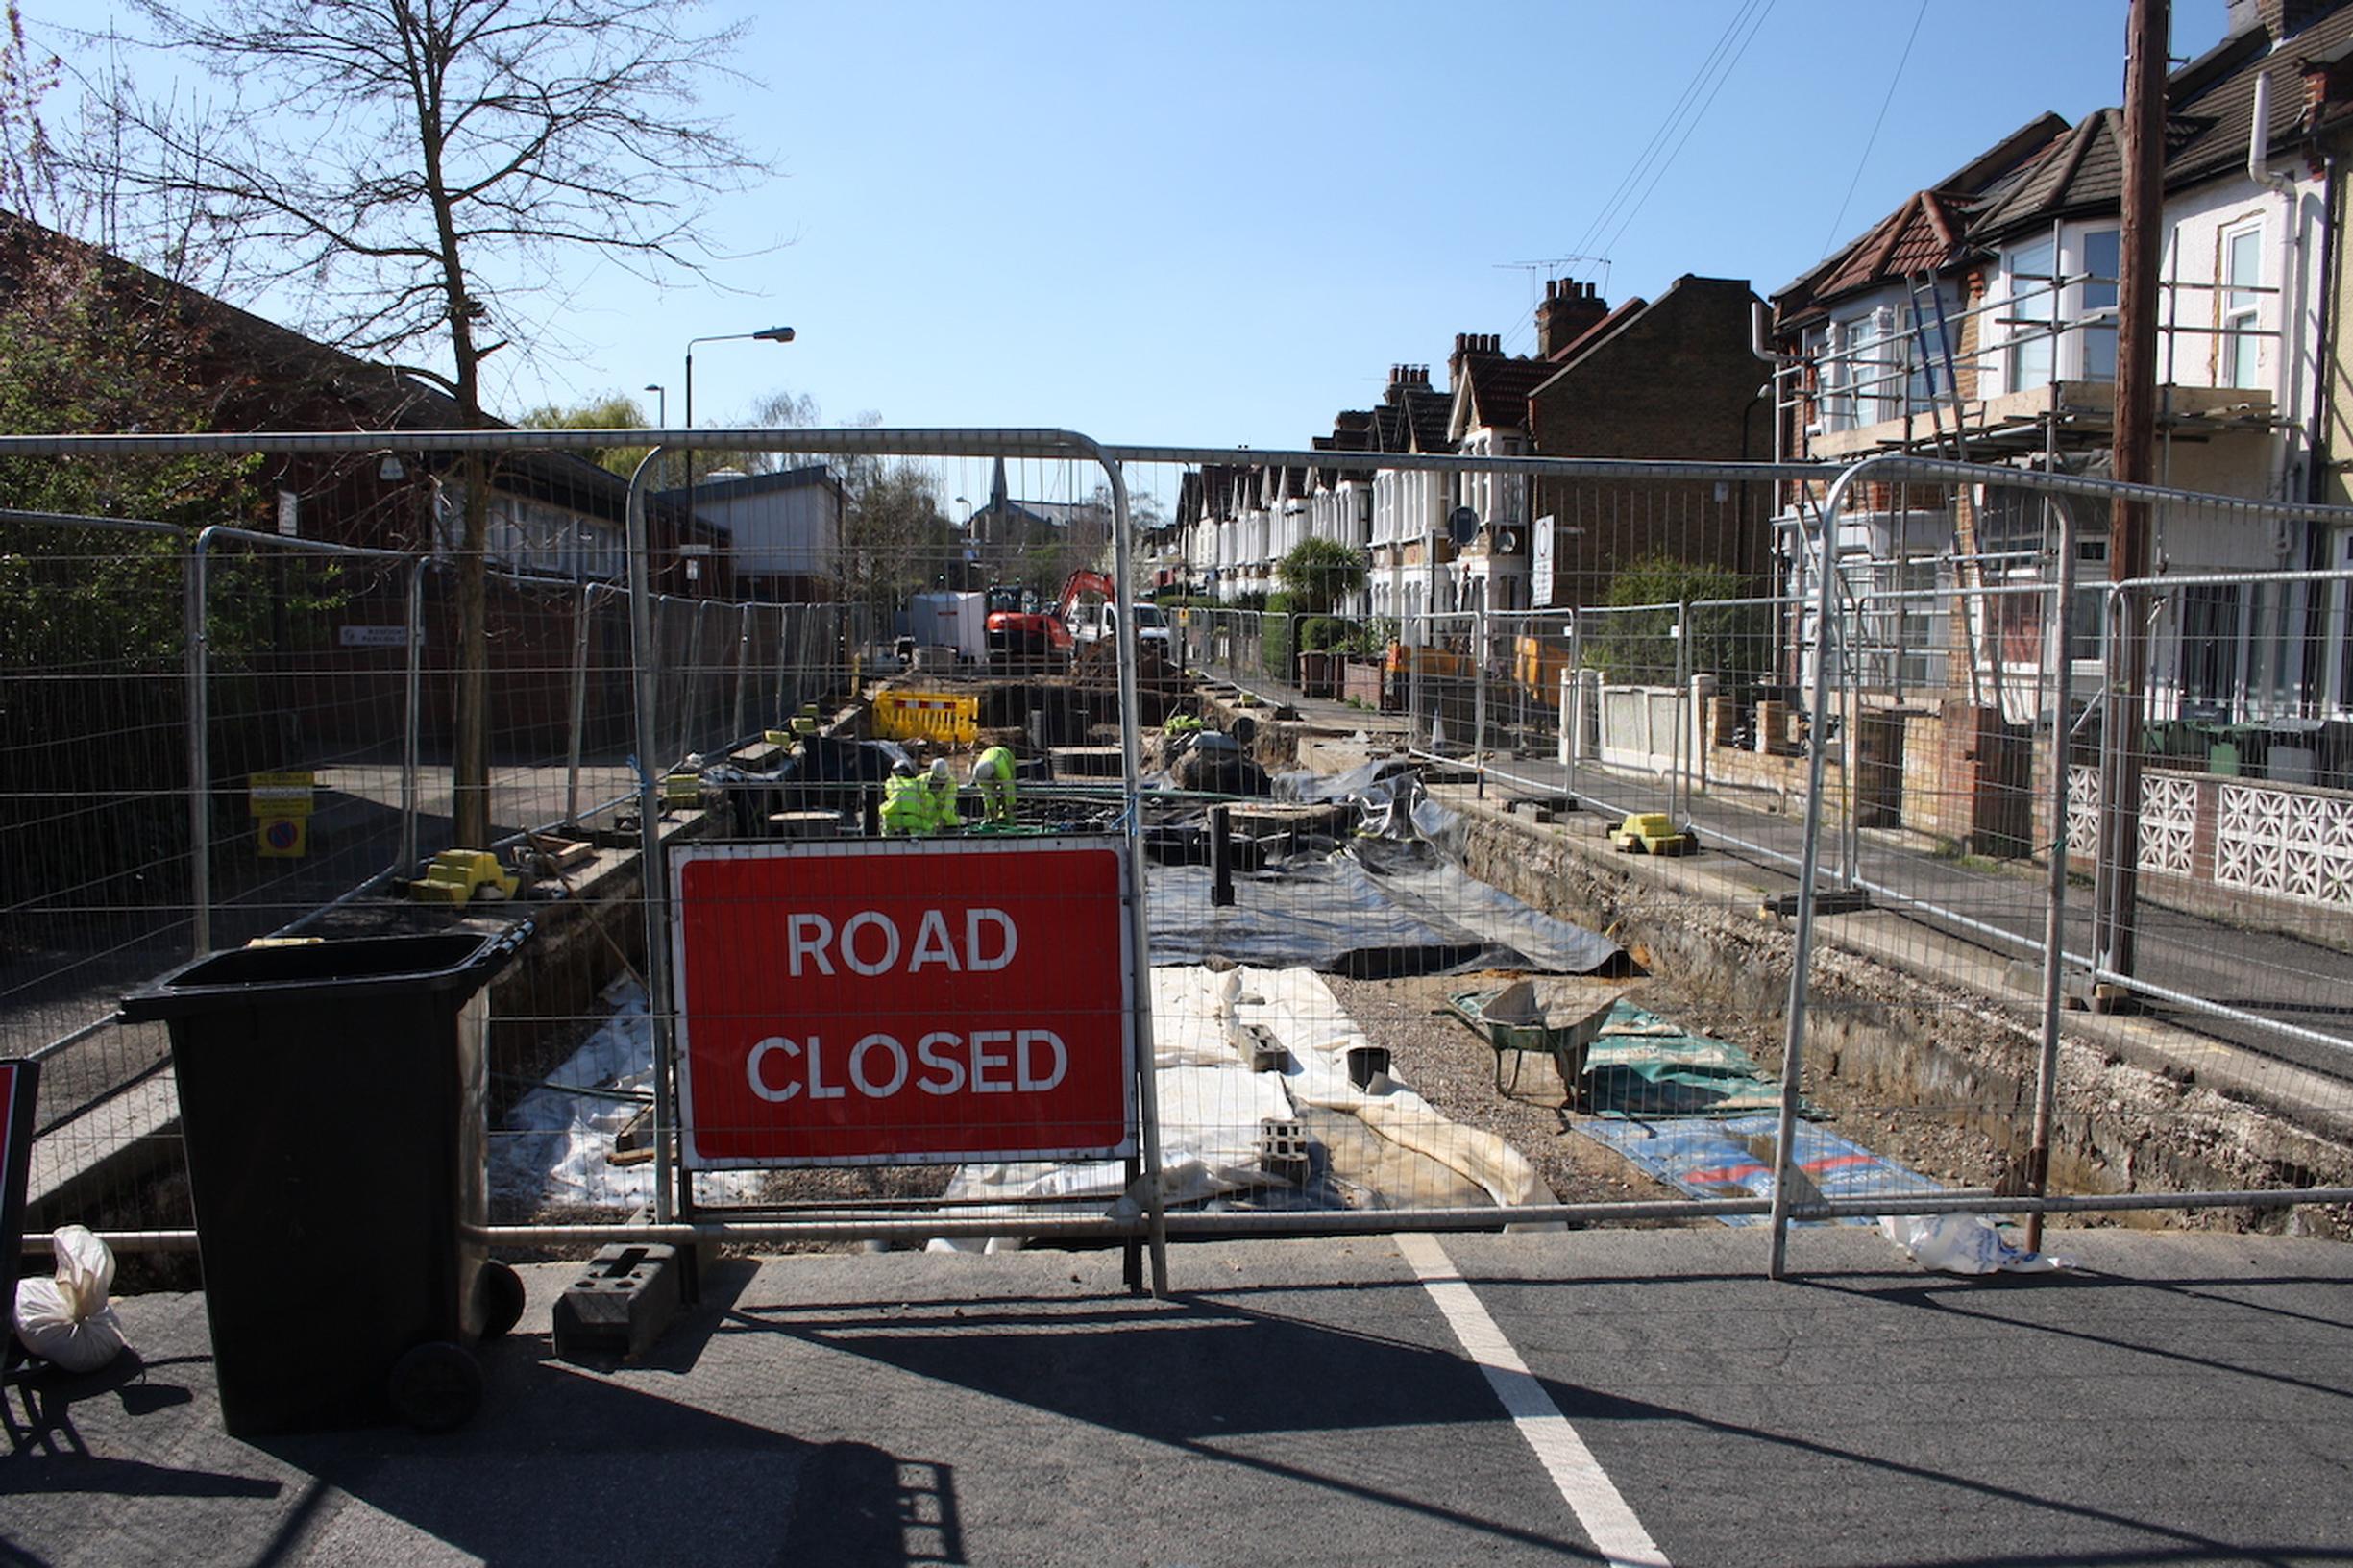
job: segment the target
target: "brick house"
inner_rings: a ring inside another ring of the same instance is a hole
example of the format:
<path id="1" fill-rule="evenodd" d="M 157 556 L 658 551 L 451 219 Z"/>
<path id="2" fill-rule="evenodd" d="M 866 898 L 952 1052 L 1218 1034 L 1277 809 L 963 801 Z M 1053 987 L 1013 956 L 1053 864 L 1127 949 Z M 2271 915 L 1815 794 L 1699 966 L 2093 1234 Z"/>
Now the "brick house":
<path id="1" fill-rule="evenodd" d="M 2073 123 L 2044 115 L 1907 203 L 1774 297 L 1777 448 L 1789 456 L 1838 461 L 1892 451 L 2104 477 L 2112 442 L 2122 159 L 2121 113 L 2103 108 Z M 2227 37 L 2167 78 L 2158 346 L 2157 482 L 2170 488 L 2269 502 L 2342 501 L 2343 272 L 2343 203 L 2332 153 L 2353 150 L 2353 12 L 2340 0 L 2232 0 Z M 1836 548 L 1849 588 L 1875 596 L 1855 638 L 1861 723 L 1887 730 L 1876 748 L 1908 764 L 1883 804 L 1886 821 L 2003 853 L 2056 831 L 2030 819 L 2048 787 L 2027 777 L 2036 733 L 2050 734 L 2052 663 L 2077 706 L 2098 689 L 2109 515 L 2098 502 L 2050 503 L 1997 485 L 1867 487 L 1843 518 Z M 2161 569 L 2187 581 L 2152 608 L 2147 693 L 2152 737 L 2222 723 L 2249 730 L 2284 779 L 2353 777 L 2353 641 L 2343 585 L 2263 579 L 2290 568 L 2353 566 L 2353 529 L 2323 518 L 2258 516 L 2218 503 L 2167 507 L 2158 522 Z M 2046 579 L 2063 521 L 2071 527 L 2080 583 L 2062 650 L 2050 650 L 2038 599 L 2013 592 Z M 1793 556 L 1781 579 L 1793 593 L 1811 595 L 1811 567 Z M 1811 629 L 1793 626 L 1792 674 L 1806 674 Z M 1816 493 L 1783 498 L 1793 526 Z M 2233 766 L 2262 767 L 2236 746 Z"/>
<path id="2" fill-rule="evenodd" d="M 454 544 L 460 500 L 453 457 L 403 448 L 400 431 L 455 429 L 461 425 L 455 401 L 414 375 L 359 358 L 12 214 L 0 212 L 0 291 L 12 297 L 43 266 L 82 269 L 120 320 L 168 322 L 175 353 L 151 363 L 157 377 L 206 391 L 204 424 L 211 431 L 381 431 L 383 450 L 361 454 L 265 453 L 250 515 L 229 520 L 263 531 L 343 545 L 415 551 L 447 551 Z M 626 481 L 572 452 L 550 450 L 502 453 L 494 468 L 487 549 L 494 567 L 535 576 L 618 579 L 625 576 Z M 724 536 L 675 507 L 656 505 L 649 516 L 656 586 L 675 592 L 682 584 L 680 545 L 700 544 L 724 563 Z"/>
<path id="3" fill-rule="evenodd" d="M 24 219 L 0 212 L 0 303 L 22 309 L 42 309 L 43 290 L 64 285 L 96 302 L 104 331 L 162 351 L 140 354 L 101 418 L 119 429 L 150 426 L 158 407 L 206 432 L 380 432 L 381 445 L 361 453 L 262 453 L 254 470 L 224 480 L 182 525 L 228 524 L 273 537 L 452 558 L 462 529 L 462 490 L 456 459 L 403 444 L 403 432 L 458 429 L 455 401 L 414 376 L 349 355 Z M 500 453 L 491 471 L 486 550 L 490 565 L 492 719 L 497 745 L 509 750 L 543 749 L 569 725 L 568 683 L 558 675 L 576 656 L 576 620 L 593 586 L 626 579 L 626 481 L 573 452 L 539 449 Z M 306 717 L 314 734 L 365 730 L 384 705 L 398 706 L 405 663 L 404 641 L 380 635 L 404 625 L 404 573 L 349 573 L 298 633 L 324 643 L 256 650 L 254 678 L 267 681 L 271 661 L 349 674 L 348 700 Z M 675 506 L 649 502 L 650 553 L 657 592 L 726 597 L 734 592 L 724 534 Z M 424 692 L 427 733 L 447 729 L 453 693 L 447 675 L 457 638 L 449 573 L 427 576 Z M 15 404 L 26 433 L 70 433 L 71 415 L 44 419 L 36 388 Z M 592 657 L 603 663 L 626 659 L 625 625 L 605 614 Z M 626 717 L 617 708 L 589 714 L 593 744 L 620 736 Z M 710 578 L 689 584 L 682 565 L 694 555 L 715 563 Z M 143 399 L 136 377 L 151 378 L 154 392 Z M 14 535 L 37 548 L 38 531 Z"/>
<path id="4" fill-rule="evenodd" d="M 1538 314 L 1538 356 L 1549 370 L 1528 392 L 1528 429 L 1534 453 L 1545 457 L 1619 457 L 1699 462 L 1756 461 L 1771 456 L 1771 411 L 1765 370 L 1752 353 L 1752 313 L 1757 299 L 1746 282 L 1685 275 L 1653 302 L 1636 297 L 1592 320 L 1599 299 L 1556 294 Z M 1552 518 L 1556 605 L 1602 603 L 1617 572 L 1630 561 L 1656 554 L 1761 580 L 1769 560 L 1770 497 L 1762 485 L 1661 480 L 1640 486 L 1641 503 L 1627 504 L 1633 492 L 1624 485 L 1540 481 L 1531 503 L 1534 519 Z"/>

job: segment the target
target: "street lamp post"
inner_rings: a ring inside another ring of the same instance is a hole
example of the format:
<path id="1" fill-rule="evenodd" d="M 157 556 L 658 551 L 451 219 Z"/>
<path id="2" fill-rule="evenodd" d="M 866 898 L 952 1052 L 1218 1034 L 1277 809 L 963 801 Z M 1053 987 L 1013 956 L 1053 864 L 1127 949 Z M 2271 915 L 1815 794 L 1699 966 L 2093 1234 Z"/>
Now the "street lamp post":
<path id="1" fill-rule="evenodd" d="M 796 333 L 792 327 L 779 326 L 750 332 L 696 337 L 688 339 L 684 358 L 685 425 L 691 430 L 694 426 L 693 393 L 694 347 L 703 343 L 747 340 L 788 343 L 795 339 Z M 691 441 L 685 454 L 685 478 L 690 509 L 692 505 L 692 488 L 695 482 Z"/>
<path id="2" fill-rule="evenodd" d="M 647 383 L 643 389 L 657 393 L 657 415 L 654 423 L 657 429 L 667 427 L 666 397 L 666 386 L 661 383 Z M 667 469 L 667 459 L 662 467 Z M 661 471 L 657 469 L 657 480 Z"/>
<path id="3" fill-rule="evenodd" d="M 794 328 L 778 326 L 750 332 L 690 337 L 685 348 L 684 369 L 685 425 L 691 433 L 694 424 L 693 392 L 694 348 L 699 344 L 714 342 L 747 340 L 785 343 L 793 341 L 796 335 Z M 684 452 L 685 503 L 690 526 L 699 518 L 693 487 L 696 483 L 691 435 Z"/>

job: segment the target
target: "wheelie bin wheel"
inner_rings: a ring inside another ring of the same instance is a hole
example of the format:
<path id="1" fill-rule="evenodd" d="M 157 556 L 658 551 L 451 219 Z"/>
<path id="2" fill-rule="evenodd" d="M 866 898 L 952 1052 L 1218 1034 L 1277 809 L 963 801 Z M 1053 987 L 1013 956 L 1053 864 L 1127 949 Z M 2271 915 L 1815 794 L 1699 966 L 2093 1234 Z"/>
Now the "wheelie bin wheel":
<path id="1" fill-rule="evenodd" d="M 478 1360 L 465 1347 L 446 1340 L 422 1342 L 403 1355 L 389 1374 L 388 1393 L 394 1409 L 418 1431 L 429 1433 L 451 1432 L 467 1424 L 478 1410 L 484 1392 L 484 1379 Z"/>
<path id="2" fill-rule="evenodd" d="M 519 1274 L 512 1266 L 492 1260 L 484 1263 L 478 1275 L 478 1287 L 483 1321 L 480 1333 L 484 1340 L 495 1339 L 509 1333 L 520 1319 L 526 1304 L 526 1289 Z"/>

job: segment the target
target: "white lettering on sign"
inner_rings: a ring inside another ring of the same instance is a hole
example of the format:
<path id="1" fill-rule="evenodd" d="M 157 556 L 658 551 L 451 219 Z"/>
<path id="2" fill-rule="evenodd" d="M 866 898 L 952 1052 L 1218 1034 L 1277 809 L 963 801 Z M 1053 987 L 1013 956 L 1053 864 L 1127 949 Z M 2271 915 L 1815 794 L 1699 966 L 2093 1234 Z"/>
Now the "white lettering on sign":
<path id="1" fill-rule="evenodd" d="M 944 964 L 952 973 L 962 968 L 950 939 L 945 920 L 941 911 L 934 909 L 925 911 L 921 919 L 908 971 L 914 973 L 929 964 Z"/>
<path id="2" fill-rule="evenodd" d="M 895 923 L 877 912 L 866 911 L 852 917 L 843 927 L 840 942 L 843 958 L 850 968 L 861 975 L 873 976 L 885 973 L 896 965 L 901 949 L 899 934 Z M 880 957 L 870 962 L 862 961 L 857 952 L 857 936 L 863 930 L 876 930 L 881 933 L 883 944 Z"/>
<path id="3" fill-rule="evenodd" d="M 1012 1037 L 1011 1030 L 974 1031 L 971 1037 L 971 1090 L 976 1094 L 1011 1091 L 1011 1083 L 1002 1079 L 992 1079 L 988 1075 L 992 1069 L 1001 1069 L 1009 1065 L 1010 1059 L 1007 1054 L 988 1050 L 989 1044 L 1009 1042 Z"/>
<path id="4" fill-rule="evenodd" d="M 1047 1093 L 1061 1085 L 1068 1069 L 1068 1050 L 1059 1035 L 1046 1028 L 974 1030 L 968 1036 L 949 1031 L 929 1032 L 917 1041 L 912 1064 L 905 1044 L 890 1034 L 878 1032 L 862 1037 L 850 1049 L 846 1058 L 847 1085 L 827 1083 L 823 1041 L 814 1035 L 805 1043 L 781 1035 L 765 1038 L 751 1047 L 746 1061 L 747 1081 L 753 1095 L 768 1103 L 785 1103 L 805 1092 L 813 1099 L 843 1098 L 853 1090 L 864 1099 L 889 1099 L 912 1083 L 919 1091 L 938 1096 L 970 1093 Z"/>
<path id="5" fill-rule="evenodd" d="M 833 936 L 833 924 L 821 914 L 796 913 L 788 917 L 788 963 L 790 974 L 796 978 L 802 976 L 804 959 L 813 959 L 817 972 L 832 976 L 834 971 L 825 950 Z"/>
<path id="6" fill-rule="evenodd" d="M 895 970 L 905 957 L 905 973 L 914 974 L 935 965 L 952 972 L 986 972 L 1003 969 L 1012 963 L 1019 948 L 1018 930 L 1003 910 L 976 906 L 964 911 L 963 943 L 959 949 L 947 912 L 936 909 L 924 911 L 910 948 L 895 921 L 873 910 L 855 913 L 837 929 L 828 917 L 811 912 L 794 912 L 785 917 L 787 972 L 796 979 L 809 973 L 834 976 L 836 957 L 849 971 L 871 978 Z"/>
<path id="7" fill-rule="evenodd" d="M 779 1089 L 771 1087 L 765 1079 L 762 1063 L 771 1052 L 780 1052 L 790 1057 L 798 1057 L 801 1048 L 797 1041 L 781 1037 L 771 1037 L 758 1041 L 748 1053 L 747 1068 L 749 1089 L 758 1098 L 774 1104 L 788 1101 L 801 1090 L 798 1083 L 788 1083 Z"/>
<path id="8" fill-rule="evenodd" d="M 905 1050 L 896 1040 L 886 1034 L 872 1034 L 864 1038 L 852 1048 L 849 1060 L 849 1072 L 852 1085 L 867 1098 L 887 1098 L 896 1093 L 909 1077 L 909 1066 Z M 887 1052 L 892 1064 L 891 1076 L 879 1084 L 870 1076 L 866 1068 L 868 1059 L 877 1046 Z"/>

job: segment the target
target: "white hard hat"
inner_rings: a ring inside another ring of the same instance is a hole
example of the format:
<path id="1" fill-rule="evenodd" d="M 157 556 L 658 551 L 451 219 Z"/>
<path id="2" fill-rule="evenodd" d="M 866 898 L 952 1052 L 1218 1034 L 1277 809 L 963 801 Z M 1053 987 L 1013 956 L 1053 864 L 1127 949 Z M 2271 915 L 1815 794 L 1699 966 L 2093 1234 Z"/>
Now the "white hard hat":
<path id="1" fill-rule="evenodd" d="M 930 764 L 930 772 L 933 777 L 941 779 L 946 779 L 951 777 L 951 772 L 945 758 L 935 758 Z"/>

